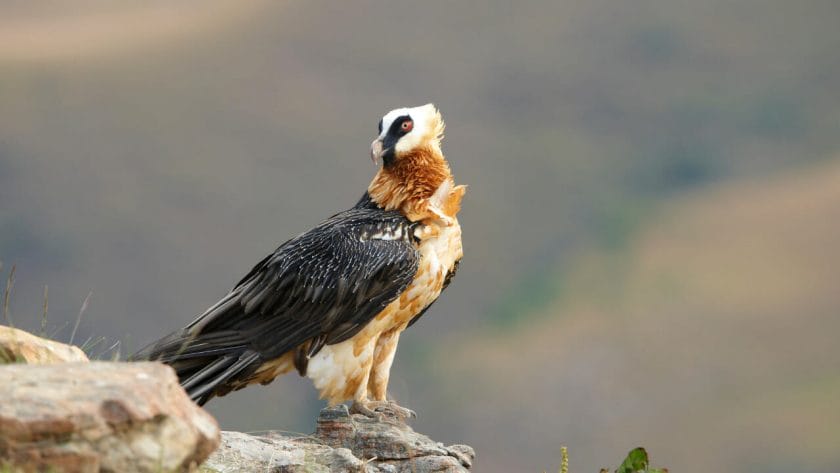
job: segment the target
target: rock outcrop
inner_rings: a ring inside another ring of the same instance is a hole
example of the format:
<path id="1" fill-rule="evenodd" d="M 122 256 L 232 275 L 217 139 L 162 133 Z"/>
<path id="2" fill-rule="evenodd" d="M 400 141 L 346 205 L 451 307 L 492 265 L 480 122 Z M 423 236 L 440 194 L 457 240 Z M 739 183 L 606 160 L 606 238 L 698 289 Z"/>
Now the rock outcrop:
<path id="1" fill-rule="evenodd" d="M 270 473 L 326 472 L 347 473 L 422 473 L 441 472 L 460 473 L 469 471 L 474 457 L 472 448 L 462 445 L 445 446 L 417 433 L 393 412 L 385 411 L 379 419 L 350 414 L 345 406 L 323 409 L 319 415 L 315 434 L 306 437 L 275 434 L 256 436 L 234 432 L 219 432 L 215 419 L 188 398 L 171 367 L 157 363 L 90 362 L 80 349 L 0 325 L 0 472 L 29 472 L 42 471 L 76 473 L 114 472 L 119 473 L 145 472 Z"/>
<path id="2" fill-rule="evenodd" d="M 14 465 L 13 471 L 110 472 L 166 472 L 194 470 L 219 444 L 219 432 L 216 420 L 192 402 L 181 387 L 172 369 L 159 363 L 119 363 L 93 362 L 44 365 L 11 364 L 0 367 L 0 464 Z"/>
<path id="3" fill-rule="evenodd" d="M 380 419 L 373 419 L 360 415 L 350 415 L 344 405 L 322 410 L 318 419 L 316 433 L 308 437 L 292 437 L 281 434 L 254 436 L 236 432 L 222 432 L 222 446 L 202 465 L 202 471 L 208 473 L 241 473 L 259 471 L 285 473 L 321 472 L 362 473 L 394 473 L 469 472 L 475 454 L 471 447 L 460 445 L 446 446 L 414 431 L 399 418 L 386 414 Z"/>
<path id="4" fill-rule="evenodd" d="M 7 326 L 0 326 L 0 364 L 11 363 L 45 364 L 67 362 L 87 362 L 88 358 L 82 350 L 77 347 L 38 337 L 27 332 Z"/>

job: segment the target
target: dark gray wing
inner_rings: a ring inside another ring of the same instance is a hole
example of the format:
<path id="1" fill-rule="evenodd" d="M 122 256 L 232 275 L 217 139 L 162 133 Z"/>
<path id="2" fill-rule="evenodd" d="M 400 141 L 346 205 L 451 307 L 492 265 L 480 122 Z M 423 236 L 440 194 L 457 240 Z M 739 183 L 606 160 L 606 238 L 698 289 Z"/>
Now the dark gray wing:
<path id="1" fill-rule="evenodd" d="M 325 344 L 337 343 L 352 337 L 385 307 L 402 293 L 417 273 L 419 257 L 413 238 L 414 224 L 397 212 L 387 212 L 361 202 L 356 207 L 336 215 L 309 231 L 285 243 L 251 270 L 230 293 L 183 329 L 142 350 L 134 358 L 159 360 L 175 367 L 185 388 L 194 399 L 205 402 L 218 390 L 223 394 L 234 381 L 245 379 L 265 361 L 274 359 L 307 343 L 307 356 L 312 356 Z"/>

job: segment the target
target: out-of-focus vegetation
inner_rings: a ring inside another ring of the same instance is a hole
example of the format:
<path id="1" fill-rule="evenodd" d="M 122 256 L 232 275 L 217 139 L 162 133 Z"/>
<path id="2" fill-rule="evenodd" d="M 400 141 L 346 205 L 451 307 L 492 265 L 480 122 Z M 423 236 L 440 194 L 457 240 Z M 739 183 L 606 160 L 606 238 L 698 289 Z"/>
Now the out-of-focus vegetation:
<path id="1" fill-rule="evenodd" d="M 629 452 L 624 460 L 615 471 L 615 473 L 668 473 L 668 470 L 663 468 L 654 468 L 650 466 L 648 455 L 646 451 L 643 447 L 637 447 Z M 566 447 L 561 447 L 561 464 L 559 469 L 559 473 L 569 473 L 569 464 L 568 451 Z M 610 469 L 602 468 L 599 473 L 609 473 Z"/>
<path id="2" fill-rule="evenodd" d="M 639 447 L 630 451 L 625 459 L 619 467 L 615 471 L 615 473 L 668 473 L 668 469 L 656 468 L 650 467 L 648 455 L 645 449 L 641 447 Z M 602 468 L 601 473 L 608 473 L 608 470 Z"/>
<path id="3" fill-rule="evenodd" d="M 435 101 L 449 124 L 444 147 L 459 181 L 470 185 L 462 215 L 466 255 L 458 276 L 441 301 L 403 339 L 390 385 L 399 400 L 422 414 L 415 427 L 443 440 L 475 445 L 480 471 L 537 471 L 555 458 L 558 440 L 575 451 L 572 469 L 583 472 L 623 453 L 628 441 L 649 446 L 674 471 L 837 471 L 837 383 L 832 370 L 840 353 L 830 336 L 836 323 L 834 196 L 840 116 L 839 5 L 825 0 L 576 2 L 245 2 L 56 0 L 48 2 L 7 1 L 0 7 L 0 260 L 19 267 L 11 314 L 18 327 L 37 329 L 44 285 L 49 284 L 50 333 L 66 339 L 87 293 L 95 291 L 77 338 L 121 340 L 123 354 L 185 323 L 212 303 L 269 250 L 357 199 L 374 172 L 366 153 L 380 114 L 394 107 Z M 309 383 L 289 376 L 268 388 L 244 390 L 208 405 L 227 429 L 308 431 L 319 403 Z M 701 446 L 717 455 L 697 455 Z"/>

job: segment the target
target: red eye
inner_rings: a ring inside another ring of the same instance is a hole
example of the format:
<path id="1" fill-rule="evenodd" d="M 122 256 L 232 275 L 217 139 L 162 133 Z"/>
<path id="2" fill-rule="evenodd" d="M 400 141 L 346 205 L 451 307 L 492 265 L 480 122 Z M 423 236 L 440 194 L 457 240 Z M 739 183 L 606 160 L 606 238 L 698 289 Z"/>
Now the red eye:
<path id="1" fill-rule="evenodd" d="M 413 121 L 409 120 L 405 120 L 401 125 L 401 129 L 406 132 L 412 131 L 413 127 Z"/>

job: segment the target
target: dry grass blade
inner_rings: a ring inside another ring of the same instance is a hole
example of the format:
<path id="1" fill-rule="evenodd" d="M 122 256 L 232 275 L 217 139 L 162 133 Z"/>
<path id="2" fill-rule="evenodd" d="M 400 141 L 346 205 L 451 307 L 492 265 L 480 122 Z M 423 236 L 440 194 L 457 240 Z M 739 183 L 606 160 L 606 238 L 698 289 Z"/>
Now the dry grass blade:
<path id="1" fill-rule="evenodd" d="M 14 278 L 16 267 L 15 265 L 12 265 L 9 276 L 8 277 L 4 295 L 3 308 L 3 313 L 5 322 L 9 328 L 13 326 L 9 312 L 9 304 L 10 296 L 12 288 L 14 282 Z"/>
<path id="2" fill-rule="evenodd" d="M 70 322 L 69 321 L 65 321 L 64 323 L 59 326 L 55 327 L 51 332 L 47 334 L 45 338 L 56 339 L 59 333 L 61 333 L 68 326 Z"/>
<path id="3" fill-rule="evenodd" d="M 104 336 L 100 336 L 96 338 L 90 336 L 81 344 L 79 348 L 87 354 L 89 358 L 94 359 L 94 355 L 93 350 L 107 340 Z"/>
<path id="4" fill-rule="evenodd" d="M 72 345 L 83 314 L 87 310 L 89 303 L 89 301 L 92 295 L 92 291 L 90 291 L 84 300 L 79 312 L 72 331 L 71 334 L 70 339 L 68 343 Z"/>
<path id="5" fill-rule="evenodd" d="M 95 354 L 91 352 L 89 356 L 90 360 L 104 360 L 109 353 L 111 353 L 111 361 L 119 361 L 119 357 L 120 355 L 118 347 L 120 346 L 121 342 L 118 340 L 114 342 L 114 343 Z M 101 337 L 101 342 L 106 341 L 105 337 Z M 92 349 L 95 345 L 94 345 L 89 348 Z"/>
<path id="6" fill-rule="evenodd" d="M 46 329 L 48 310 L 48 285 L 44 285 L 43 308 L 40 332 L 42 336 L 46 336 Z"/>
<path id="7" fill-rule="evenodd" d="M 120 360 L 121 356 L 121 341 L 117 340 L 112 346 L 105 350 L 100 358 L 104 358 L 104 355 L 109 352 L 111 353 L 111 361 L 115 362 Z"/>

